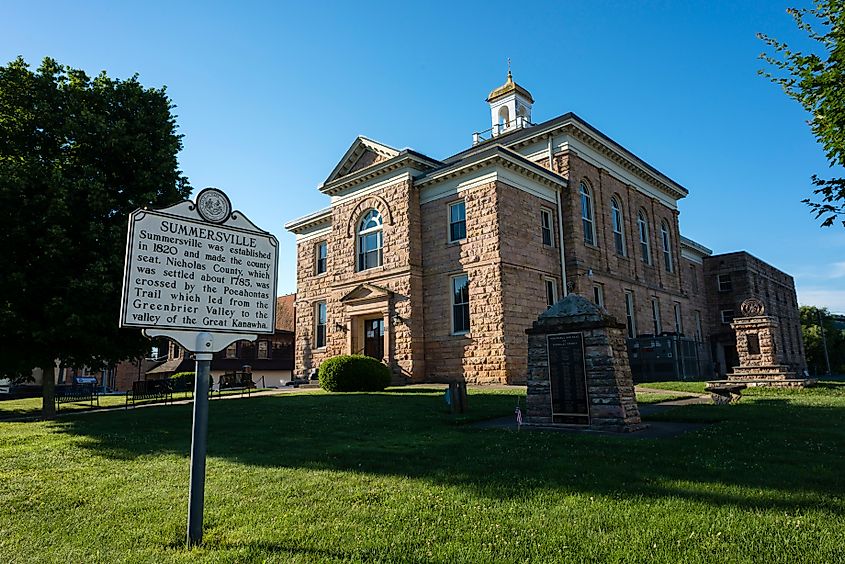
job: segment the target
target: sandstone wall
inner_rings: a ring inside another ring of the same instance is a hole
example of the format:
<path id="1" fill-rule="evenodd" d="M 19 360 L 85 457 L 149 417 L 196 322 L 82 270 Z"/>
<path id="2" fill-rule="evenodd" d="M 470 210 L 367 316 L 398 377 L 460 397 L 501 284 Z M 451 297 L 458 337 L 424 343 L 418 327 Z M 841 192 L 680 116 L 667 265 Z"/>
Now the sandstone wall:
<path id="1" fill-rule="evenodd" d="M 423 289 L 425 349 L 427 379 L 434 381 L 446 381 L 464 378 L 471 383 L 506 383 L 507 372 L 503 331 L 504 317 L 502 290 L 503 281 L 500 266 L 500 240 L 498 215 L 499 195 L 495 183 L 488 183 L 421 205 L 421 233 L 424 280 Z M 463 335 L 452 335 L 451 276 L 465 272 L 469 279 L 470 332 Z M 467 237 L 464 241 L 452 243 L 448 241 L 448 206 L 459 199 L 465 199 Z"/>

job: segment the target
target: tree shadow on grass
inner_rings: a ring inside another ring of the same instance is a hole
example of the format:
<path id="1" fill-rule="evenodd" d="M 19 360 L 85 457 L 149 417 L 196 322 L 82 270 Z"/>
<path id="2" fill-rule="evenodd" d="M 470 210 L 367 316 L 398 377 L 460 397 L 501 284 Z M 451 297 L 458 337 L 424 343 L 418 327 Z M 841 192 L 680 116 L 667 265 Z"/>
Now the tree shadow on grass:
<path id="1" fill-rule="evenodd" d="M 567 492 L 612 496 L 675 497 L 710 504 L 790 510 L 820 509 L 841 515 L 843 511 L 840 450 L 845 444 L 845 410 L 836 406 L 797 405 L 786 398 L 761 398 L 727 406 L 694 405 L 677 408 L 659 417 L 722 422 L 675 438 L 633 440 L 629 438 L 579 433 L 534 432 L 481 429 L 458 422 L 445 412 L 440 394 L 407 393 L 353 394 L 295 394 L 216 402 L 210 404 L 208 455 L 255 466 L 343 471 L 407 477 L 470 490 L 478 495 L 498 499 L 516 498 L 551 488 Z M 176 406 L 73 417 L 52 424 L 56 431 L 82 437 L 80 445 L 105 458 L 125 460 L 168 452 L 187 457 L 190 449 L 191 405 Z M 479 418 L 512 414 L 515 395 L 474 393 L 470 398 L 471 413 Z"/>

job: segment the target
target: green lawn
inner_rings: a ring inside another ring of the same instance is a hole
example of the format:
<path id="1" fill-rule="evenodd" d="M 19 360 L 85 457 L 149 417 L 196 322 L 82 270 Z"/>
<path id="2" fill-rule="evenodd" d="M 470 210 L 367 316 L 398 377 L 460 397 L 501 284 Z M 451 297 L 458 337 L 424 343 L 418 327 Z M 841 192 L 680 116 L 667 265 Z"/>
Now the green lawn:
<path id="1" fill-rule="evenodd" d="M 511 415 L 520 396 L 510 391 L 473 392 L 469 398 L 470 413 L 458 420 L 445 413 L 441 390 L 415 388 L 376 394 L 295 393 L 211 403 L 204 547 L 184 550 L 191 405 L 66 416 L 54 422 L 0 424 L 0 562 L 635 562 L 845 562 L 845 463 L 845 384 L 831 384 L 809 391 L 753 391 L 734 406 L 693 405 L 667 410 L 653 417 L 710 423 L 696 431 L 668 439 L 642 439 L 582 433 L 536 432 L 478 428 L 472 420 Z"/>
<path id="2" fill-rule="evenodd" d="M 683 393 L 663 393 L 639 392 L 636 395 L 637 402 L 640 404 L 652 404 L 675 400 L 689 398 L 694 396 Z"/>
<path id="3" fill-rule="evenodd" d="M 42 406 L 41 397 L 0 401 L 0 421 L 9 420 L 16 420 L 26 418 L 40 418 Z M 93 409 L 108 408 L 122 408 L 126 406 L 126 395 L 100 395 L 98 406 L 95 402 L 93 408 L 90 402 L 70 403 L 62 403 L 59 407 L 59 414 L 76 411 L 89 411 Z M 187 392 L 173 393 L 173 401 L 179 401 L 192 398 L 191 394 Z M 221 395 L 241 395 L 241 390 L 226 390 L 214 393 L 215 399 Z M 145 405 L 156 402 L 151 400 L 137 402 L 137 405 Z"/>
<path id="4" fill-rule="evenodd" d="M 702 394 L 706 393 L 704 390 L 706 382 L 700 381 L 666 381 L 662 382 L 649 382 L 636 385 L 641 388 L 648 388 L 662 390 L 666 390 L 682 392 L 693 394 Z"/>

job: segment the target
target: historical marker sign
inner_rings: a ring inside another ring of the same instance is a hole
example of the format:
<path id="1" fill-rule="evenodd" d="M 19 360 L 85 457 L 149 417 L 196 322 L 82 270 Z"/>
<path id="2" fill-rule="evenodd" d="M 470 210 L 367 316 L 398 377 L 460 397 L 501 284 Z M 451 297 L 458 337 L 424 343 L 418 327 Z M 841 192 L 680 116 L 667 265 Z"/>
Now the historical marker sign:
<path id="1" fill-rule="evenodd" d="M 589 425 L 589 405 L 586 378 L 583 337 L 580 332 L 553 334 L 547 336 L 549 371 L 553 423 Z"/>
<path id="2" fill-rule="evenodd" d="M 204 497 L 209 375 L 212 355 L 239 339 L 255 340 L 258 334 L 272 334 L 275 329 L 275 319 L 278 243 L 275 237 L 257 227 L 239 212 L 233 211 L 228 197 L 217 188 L 207 188 L 199 193 L 195 202 L 186 201 L 162 210 L 137 210 L 130 216 L 119 326 L 142 328 L 147 335 L 171 337 L 196 355 L 196 369 L 187 538 L 189 546 L 201 542 Z"/>
<path id="3" fill-rule="evenodd" d="M 199 212 L 200 208 L 188 201 L 164 210 L 136 210 L 130 218 L 120 324 L 128 327 L 252 334 L 265 334 L 274 332 L 274 323 L 278 245 L 275 237 L 256 228 L 238 213 L 225 213 L 230 220 L 224 224 L 208 222 Z"/>

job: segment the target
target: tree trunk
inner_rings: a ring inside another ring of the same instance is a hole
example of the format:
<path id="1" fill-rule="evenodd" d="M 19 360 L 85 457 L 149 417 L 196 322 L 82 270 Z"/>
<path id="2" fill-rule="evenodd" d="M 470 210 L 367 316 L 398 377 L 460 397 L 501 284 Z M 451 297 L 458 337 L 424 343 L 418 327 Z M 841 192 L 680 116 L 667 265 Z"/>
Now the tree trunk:
<path id="1" fill-rule="evenodd" d="M 53 360 L 42 362 L 42 419 L 51 419 L 55 418 L 55 365 Z"/>

